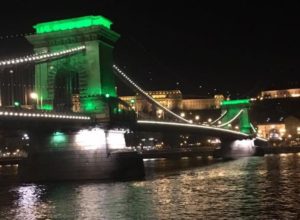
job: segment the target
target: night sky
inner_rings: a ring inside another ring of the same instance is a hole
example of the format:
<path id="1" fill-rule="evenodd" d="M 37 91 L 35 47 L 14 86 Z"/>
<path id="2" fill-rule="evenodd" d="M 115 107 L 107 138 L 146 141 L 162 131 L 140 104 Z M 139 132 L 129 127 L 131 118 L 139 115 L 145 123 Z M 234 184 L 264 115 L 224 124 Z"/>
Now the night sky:
<path id="1" fill-rule="evenodd" d="M 204 5 L 203 1 L 161 1 L 95 0 L 67 1 L 41 1 L 37 3 L 21 0 L 9 0 L 7 6 L 1 5 L 0 24 L 0 54 L 1 59 L 31 53 L 31 47 L 23 38 L 15 35 L 34 32 L 32 25 L 41 22 L 90 15 L 102 15 L 113 21 L 112 29 L 121 34 L 121 38 L 116 45 L 114 55 L 115 63 L 126 70 L 133 79 L 147 90 L 181 89 L 184 95 L 204 96 L 208 97 L 214 94 L 231 94 L 232 98 L 243 98 L 257 95 L 259 91 L 266 89 L 276 89 L 300 87 L 300 9 L 297 5 L 289 5 L 281 3 L 264 3 L 255 4 L 251 1 L 221 1 L 210 1 Z M 124 94 L 130 94 L 124 86 L 119 85 L 119 93 Z"/>

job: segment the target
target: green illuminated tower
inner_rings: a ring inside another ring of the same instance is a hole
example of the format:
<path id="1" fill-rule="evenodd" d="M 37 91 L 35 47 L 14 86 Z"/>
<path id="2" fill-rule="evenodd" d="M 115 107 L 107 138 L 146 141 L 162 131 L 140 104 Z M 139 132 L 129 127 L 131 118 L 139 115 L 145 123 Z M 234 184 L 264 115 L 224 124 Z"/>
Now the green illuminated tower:
<path id="1" fill-rule="evenodd" d="M 248 113 L 248 109 L 250 106 L 250 100 L 248 99 L 243 99 L 241 100 L 235 100 L 223 101 L 221 104 L 222 111 L 227 111 L 226 115 L 222 118 L 222 124 L 227 122 L 234 118 L 242 109 L 241 115 L 239 117 L 239 128 L 241 132 L 249 134 L 251 133 L 251 127 Z"/>
<path id="2" fill-rule="evenodd" d="M 83 17 L 40 23 L 34 26 L 36 30 L 36 34 L 27 36 L 27 40 L 34 46 L 35 53 L 56 52 L 80 46 L 86 46 L 85 50 L 75 54 L 49 61 L 37 63 L 35 67 L 35 91 L 38 95 L 38 107 L 41 109 L 70 110 L 72 107 L 72 100 L 76 97 L 80 99 L 80 110 L 83 112 L 92 112 L 96 113 L 103 112 L 107 109 L 107 104 L 105 104 L 105 97 L 116 97 L 115 82 L 112 66 L 113 64 L 113 52 L 114 44 L 120 36 L 109 28 L 113 22 L 101 16 L 86 16 Z"/>

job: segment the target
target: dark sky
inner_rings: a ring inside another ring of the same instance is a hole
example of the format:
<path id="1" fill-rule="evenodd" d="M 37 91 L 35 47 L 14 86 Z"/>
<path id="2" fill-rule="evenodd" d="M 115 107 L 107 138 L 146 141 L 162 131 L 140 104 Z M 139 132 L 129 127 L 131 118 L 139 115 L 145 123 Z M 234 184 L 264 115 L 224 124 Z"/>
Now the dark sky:
<path id="1" fill-rule="evenodd" d="M 121 34 L 121 38 L 116 45 L 114 55 L 116 64 L 125 69 L 144 89 L 181 89 L 184 94 L 189 95 L 210 96 L 216 93 L 230 93 L 232 97 L 238 97 L 242 98 L 255 95 L 262 89 L 284 88 L 299 87 L 300 57 L 300 8 L 296 5 L 290 5 L 286 3 L 254 3 L 255 1 L 213 1 L 194 1 L 190 0 L 180 1 L 171 1 L 87 0 L 70 1 L 66 0 L 41 1 L 37 3 L 21 0 L 9 0 L 7 6 L 1 5 L 0 33 L 5 39 L 0 41 L 0 57 L 4 58 L 22 54 L 28 54 L 31 48 L 22 37 L 13 37 L 7 40 L 6 36 L 33 32 L 32 25 L 41 22 L 88 15 L 103 15 L 113 21 L 112 29 Z M 120 85 L 120 92 L 127 93 L 124 88 Z"/>

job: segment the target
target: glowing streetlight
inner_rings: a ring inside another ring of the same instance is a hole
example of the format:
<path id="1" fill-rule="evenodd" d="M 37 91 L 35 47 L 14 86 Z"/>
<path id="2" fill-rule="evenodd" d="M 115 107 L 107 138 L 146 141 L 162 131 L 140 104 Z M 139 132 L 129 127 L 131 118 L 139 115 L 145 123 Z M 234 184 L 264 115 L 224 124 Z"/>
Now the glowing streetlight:
<path id="1" fill-rule="evenodd" d="M 30 98 L 37 100 L 38 98 L 38 94 L 34 92 L 33 92 L 31 93 L 30 94 Z"/>
<path id="2" fill-rule="evenodd" d="M 35 110 L 36 109 L 38 105 L 38 94 L 34 92 L 33 92 L 31 93 L 30 94 L 30 98 L 34 100 L 35 104 L 34 105 Z"/>
<path id="3" fill-rule="evenodd" d="M 14 103 L 15 108 L 16 107 L 20 107 L 20 102 L 16 101 Z"/>

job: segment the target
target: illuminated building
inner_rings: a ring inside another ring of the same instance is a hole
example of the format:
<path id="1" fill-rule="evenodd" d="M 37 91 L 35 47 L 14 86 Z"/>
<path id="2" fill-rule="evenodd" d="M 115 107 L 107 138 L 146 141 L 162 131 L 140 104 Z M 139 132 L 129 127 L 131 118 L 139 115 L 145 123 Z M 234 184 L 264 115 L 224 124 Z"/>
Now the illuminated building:
<path id="1" fill-rule="evenodd" d="M 162 105 L 167 108 L 173 110 L 179 108 L 180 110 L 181 106 L 182 98 L 182 93 L 178 90 L 171 90 L 167 91 L 148 91 L 147 93 L 150 95 L 157 101 Z M 147 100 L 143 99 L 145 98 L 139 94 L 137 94 L 136 97 L 136 110 L 139 111 L 145 112 L 149 112 L 153 111 L 151 104 L 149 104 Z"/>
<path id="2" fill-rule="evenodd" d="M 296 88 L 292 89 L 278 90 L 274 90 L 262 91 L 261 94 L 261 98 L 271 99 L 276 98 L 281 98 L 296 97 L 300 97 L 300 88 Z"/>
<path id="3" fill-rule="evenodd" d="M 300 119 L 296 117 L 292 116 L 289 116 L 284 119 L 274 122 L 258 124 L 257 126 L 258 130 L 258 135 L 261 137 L 272 140 L 294 139 L 297 140 L 300 136 Z"/>
<path id="4" fill-rule="evenodd" d="M 192 110 L 207 109 L 214 108 L 215 102 L 214 104 L 214 99 L 184 99 L 186 100 L 182 100 L 182 110 Z"/>
<path id="5" fill-rule="evenodd" d="M 258 130 L 258 134 L 259 136 L 267 139 L 271 138 L 272 139 L 276 139 L 281 140 L 283 135 L 285 135 L 286 131 L 285 124 L 283 123 L 272 123 L 268 124 L 261 124 L 257 125 Z"/>
<path id="6" fill-rule="evenodd" d="M 224 95 L 215 95 L 214 98 L 205 98 L 207 99 L 199 98 L 184 98 L 180 90 L 164 90 L 162 91 L 148 91 L 147 93 L 153 97 L 157 101 L 165 107 L 171 110 L 176 112 L 189 111 L 193 111 L 193 112 L 201 110 L 214 109 L 220 109 L 220 104 L 224 99 Z M 145 114 L 155 116 L 158 118 L 164 118 L 164 112 L 159 109 L 157 109 L 150 104 L 147 100 L 142 97 L 144 96 L 137 94 L 134 96 L 120 96 L 120 100 L 121 99 L 126 102 L 137 112 L 138 116 L 145 115 Z M 196 120 L 199 120 L 199 116 L 198 116 Z"/>
<path id="7" fill-rule="evenodd" d="M 300 138 L 296 128 L 300 127 L 300 114 L 299 110 L 300 106 L 300 89 L 287 89 L 285 90 L 270 90 L 261 92 L 260 96 L 259 96 L 257 101 L 252 102 L 251 113 L 250 115 L 252 120 L 252 123 L 257 126 L 258 132 L 262 137 L 281 140 L 282 142 L 286 142 L 288 140 L 292 140 L 300 143 Z M 290 145 L 290 143 L 282 143 L 286 145 Z"/>

